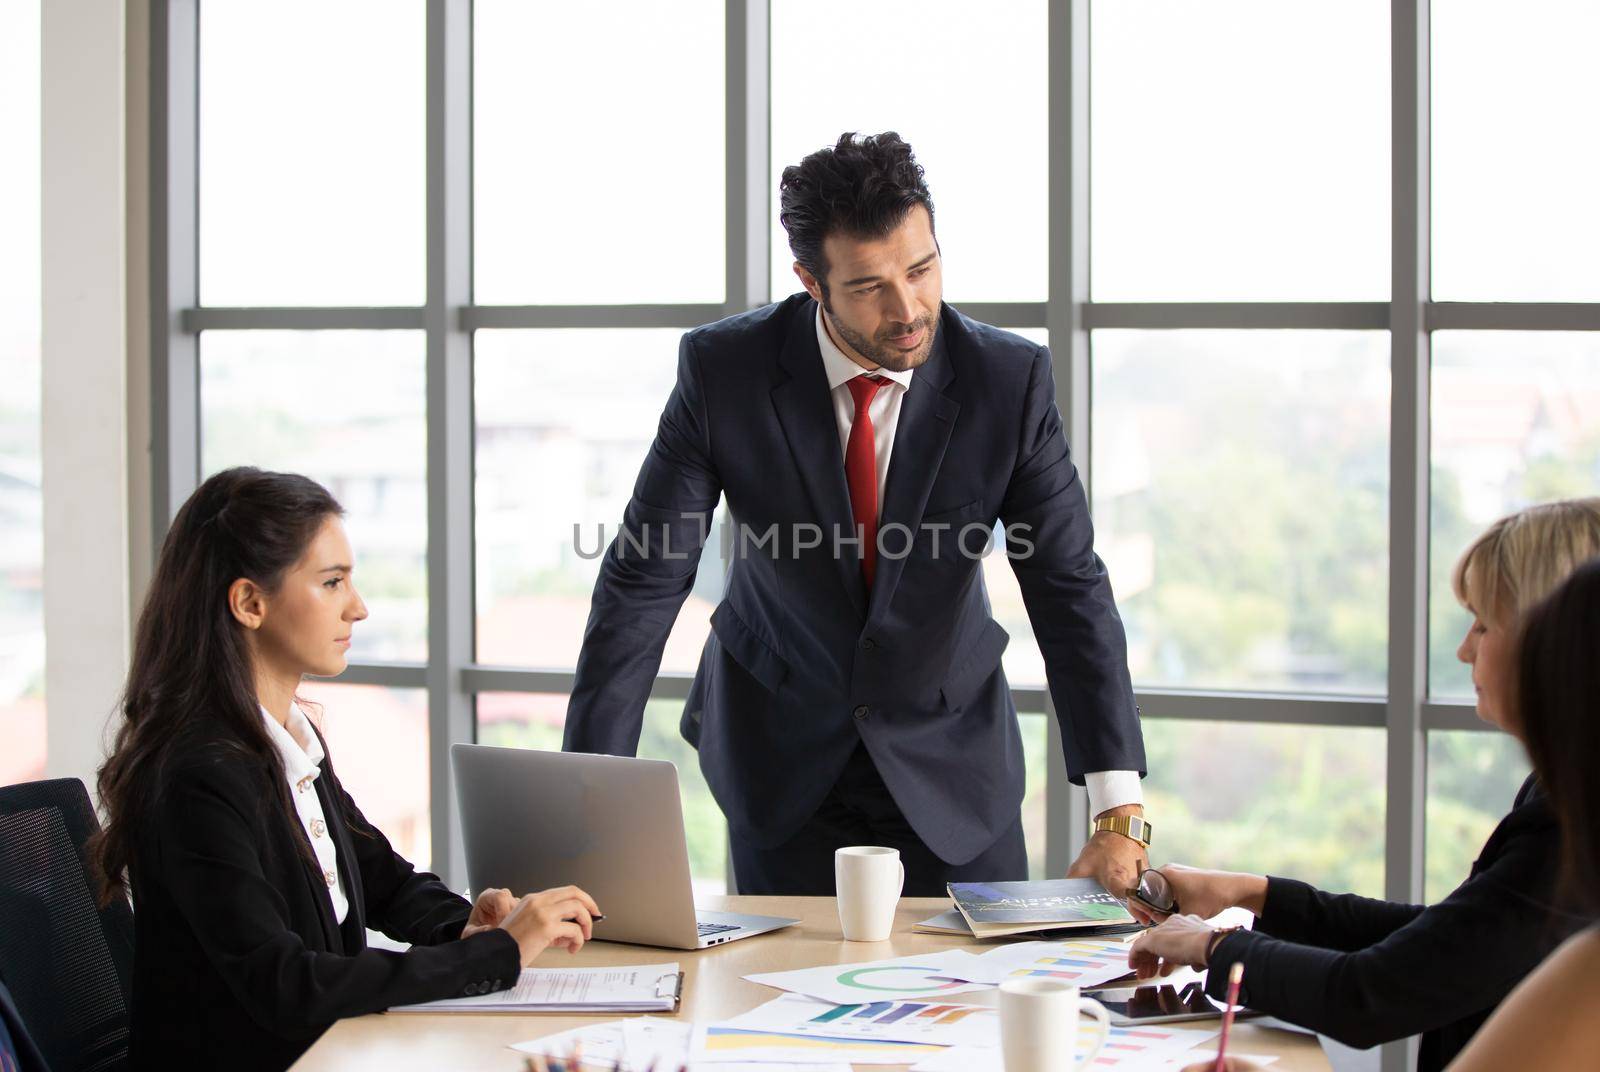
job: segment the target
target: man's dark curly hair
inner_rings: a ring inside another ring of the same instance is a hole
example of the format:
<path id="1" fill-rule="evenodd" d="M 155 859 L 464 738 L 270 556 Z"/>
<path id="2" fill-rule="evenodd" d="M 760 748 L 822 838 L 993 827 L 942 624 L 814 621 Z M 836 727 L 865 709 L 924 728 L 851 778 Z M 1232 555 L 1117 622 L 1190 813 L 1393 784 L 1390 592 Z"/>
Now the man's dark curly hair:
<path id="1" fill-rule="evenodd" d="M 842 134 L 834 146 L 818 150 L 783 171 L 780 186 L 780 220 L 788 235 L 790 248 L 796 261 L 818 280 L 826 297 L 828 268 L 822 251 L 826 236 L 839 233 L 866 238 L 880 238 L 898 227 L 915 204 L 925 206 L 932 225 L 933 205 L 921 166 L 916 162 L 911 147 L 894 131 L 874 135 Z"/>

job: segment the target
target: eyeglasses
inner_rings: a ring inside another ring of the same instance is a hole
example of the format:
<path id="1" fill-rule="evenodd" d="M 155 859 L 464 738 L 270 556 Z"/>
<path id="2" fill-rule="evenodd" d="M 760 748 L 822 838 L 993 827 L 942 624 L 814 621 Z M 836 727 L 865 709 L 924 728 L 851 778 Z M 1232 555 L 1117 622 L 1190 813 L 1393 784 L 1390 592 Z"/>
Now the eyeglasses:
<path id="1" fill-rule="evenodd" d="M 1175 914 L 1180 910 L 1171 884 L 1163 873 L 1158 870 L 1151 868 L 1141 872 L 1138 883 L 1130 895 L 1148 908 L 1163 914 Z"/>

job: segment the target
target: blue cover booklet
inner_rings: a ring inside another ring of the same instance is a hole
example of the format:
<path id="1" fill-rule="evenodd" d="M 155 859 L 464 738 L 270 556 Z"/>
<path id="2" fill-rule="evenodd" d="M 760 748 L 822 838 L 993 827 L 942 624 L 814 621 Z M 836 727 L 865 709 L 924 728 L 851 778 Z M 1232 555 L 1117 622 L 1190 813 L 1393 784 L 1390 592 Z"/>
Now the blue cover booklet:
<path id="1" fill-rule="evenodd" d="M 1121 925 L 1137 926 L 1137 922 L 1120 901 L 1093 878 L 981 883 L 975 882 L 949 883 L 946 889 L 976 936 L 990 936 L 1030 931 L 1093 928 Z"/>

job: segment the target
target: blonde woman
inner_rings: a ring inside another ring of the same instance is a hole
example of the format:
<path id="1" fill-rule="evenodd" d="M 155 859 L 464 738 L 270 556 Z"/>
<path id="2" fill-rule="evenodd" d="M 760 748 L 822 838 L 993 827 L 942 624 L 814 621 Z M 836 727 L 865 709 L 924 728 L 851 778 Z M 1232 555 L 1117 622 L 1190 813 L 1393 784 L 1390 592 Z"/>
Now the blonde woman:
<path id="1" fill-rule="evenodd" d="M 1149 877 L 1156 895 L 1170 894 L 1174 914 L 1135 941 L 1129 959 L 1143 978 L 1181 967 L 1209 968 L 1208 991 L 1221 999 L 1232 963 L 1244 963 L 1243 1003 L 1361 1048 L 1421 1033 L 1418 1072 L 1444 1069 L 1513 987 L 1586 920 L 1559 907 L 1555 879 L 1561 841 L 1556 819 L 1537 777 L 1530 776 L 1516 796 L 1512 809 L 1491 835 L 1466 881 L 1441 903 L 1425 906 L 1328 893 L 1292 879 L 1168 866 Z M 1455 595 L 1475 617 L 1456 654 L 1471 667 L 1479 717 L 1502 730 L 1520 733 L 1511 714 L 1515 640 L 1523 612 L 1545 597 L 1582 563 L 1600 555 L 1600 498 L 1539 505 L 1497 521 L 1464 552 L 1453 573 Z M 1232 906 L 1245 907 L 1258 917 L 1253 930 L 1216 930 L 1203 921 Z"/>
<path id="2" fill-rule="evenodd" d="M 1554 595 L 1530 612 L 1518 648 L 1516 722 L 1563 830 L 1562 882 L 1574 901 L 1600 913 L 1600 723 L 1595 710 L 1600 687 L 1600 564 L 1599 560 L 1580 568 Z M 1593 1067 L 1600 1050 L 1600 929 L 1592 925 L 1572 938 L 1514 990 L 1452 1065 L 1451 1072 L 1497 1072 L 1508 1068 L 1557 1069 Z"/>

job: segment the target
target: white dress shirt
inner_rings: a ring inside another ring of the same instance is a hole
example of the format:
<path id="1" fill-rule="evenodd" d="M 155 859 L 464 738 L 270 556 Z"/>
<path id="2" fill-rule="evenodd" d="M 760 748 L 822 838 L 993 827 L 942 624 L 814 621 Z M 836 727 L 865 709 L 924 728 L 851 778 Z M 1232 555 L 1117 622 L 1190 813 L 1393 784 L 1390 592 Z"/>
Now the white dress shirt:
<path id="1" fill-rule="evenodd" d="M 898 372 L 882 368 L 871 373 L 846 356 L 829 334 L 820 305 L 816 317 L 816 333 L 840 434 L 841 456 L 846 452 L 855 413 L 854 399 L 846 383 L 857 375 L 873 375 L 885 378 L 890 382 L 878 390 L 869 405 L 868 414 L 874 429 L 878 502 L 880 516 L 890 459 L 904 395 L 911 385 L 915 369 Z M 1126 804 L 1142 804 L 1142 787 L 1137 771 L 1099 771 L 1086 773 L 1090 817 Z"/>
<path id="2" fill-rule="evenodd" d="M 321 868 L 337 922 L 344 923 L 349 907 L 338 869 L 336 849 L 314 784 L 326 754 L 308 719 L 297 705 L 291 703 L 287 725 L 282 725 L 263 707 L 262 712 L 270 736 L 282 759 L 295 808 Z"/>

